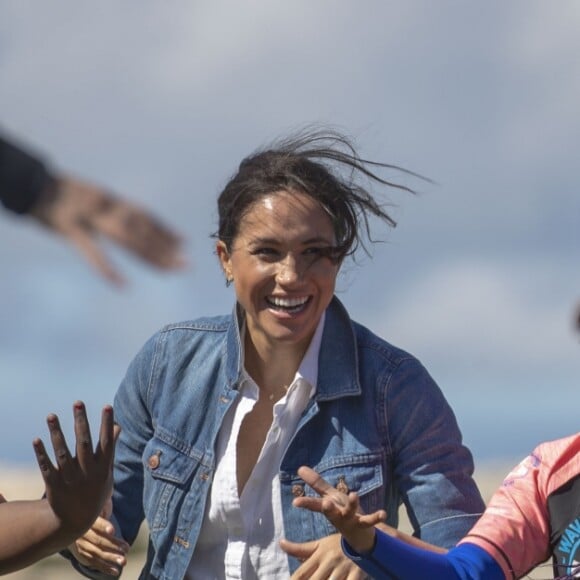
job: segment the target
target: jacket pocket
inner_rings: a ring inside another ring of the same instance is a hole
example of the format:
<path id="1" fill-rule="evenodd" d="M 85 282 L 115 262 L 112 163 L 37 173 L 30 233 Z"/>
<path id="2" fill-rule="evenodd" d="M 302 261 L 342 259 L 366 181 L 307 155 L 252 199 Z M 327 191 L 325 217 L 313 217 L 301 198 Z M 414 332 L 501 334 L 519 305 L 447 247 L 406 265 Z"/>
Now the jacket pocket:
<path id="1" fill-rule="evenodd" d="M 169 517 L 176 518 L 176 512 L 187 492 L 192 477 L 199 465 L 199 459 L 184 451 L 184 447 L 177 442 L 168 441 L 162 434 L 156 433 L 146 446 L 142 457 L 144 472 L 144 508 L 149 527 L 153 531 L 167 527 Z"/>
<path id="2" fill-rule="evenodd" d="M 362 510 L 367 513 L 386 508 L 386 501 L 383 470 L 383 454 L 367 452 L 362 454 L 350 454 L 342 456 L 336 456 L 311 467 L 316 471 L 332 486 L 347 494 L 352 491 L 356 492 L 359 496 Z M 327 536 L 337 531 L 325 517 L 320 514 L 310 514 L 302 513 L 302 526 L 311 529 L 312 538 Z M 287 493 L 295 497 L 301 495 L 313 497 L 318 497 L 317 493 L 294 474 L 281 473 L 281 481 Z"/>
<path id="3" fill-rule="evenodd" d="M 372 512 L 385 507 L 386 500 L 384 488 L 383 467 L 383 456 L 379 453 L 363 453 L 365 454 L 348 455 L 341 457 L 334 457 L 328 462 L 323 462 L 314 468 L 324 479 L 334 487 L 347 494 L 353 490 L 359 495 L 361 506 L 365 512 Z M 314 490 L 308 489 L 308 495 L 315 495 Z"/>

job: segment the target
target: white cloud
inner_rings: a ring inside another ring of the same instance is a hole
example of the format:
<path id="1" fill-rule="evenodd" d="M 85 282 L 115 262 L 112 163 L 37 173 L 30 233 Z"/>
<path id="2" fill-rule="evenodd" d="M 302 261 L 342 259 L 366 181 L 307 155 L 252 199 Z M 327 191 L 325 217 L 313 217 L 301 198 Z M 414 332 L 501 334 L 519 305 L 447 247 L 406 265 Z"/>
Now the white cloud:
<path id="1" fill-rule="evenodd" d="M 72 365 L 90 369 L 96 385 L 116 377 L 149 334 L 166 322 L 230 309 L 231 293 L 225 291 L 207 237 L 215 225 L 215 193 L 242 156 L 288 127 L 322 118 L 360 134 L 363 152 L 428 174 L 442 184 L 412 201 L 393 195 L 401 206 L 400 225 L 375 261 L 364 264 L 344 294 L 355 318 L 417 355 L 440 373 L 455 369 L 462 383 L 474 383 L 484 373 L 525 382 L 531 374 L 563 393 L 575 369 L 578 344 L 569 331 L 569 318 L 580 287 L 577 264 L 577 152 L 580 147 L 578 2 L 499 1 L 460 5 L 455 1 L 381 2 L 252 0 L 248 2 L 101 2 L 5 0 L 0 5 L 0 122 L 46 150 L 58 165 L 103 182 L 125 195 L 143 200 L 187 236 L 193 269 L 184 277 L 159 278 L 135 264 L 130 271 L 131 286 L 119 296 L 105 288 L 71 250 L 0 215 L 0 261 L 4 307 L 1 340 L 9 345 L 11 382 L 42 384 L 46 377 L 33 378 L 37 368 L 56 384 Z M 476 407 L 487 395 L 475 389 L 467 395 Z M 57 395 L 68 404 L 68 386 Z M 23 386 L 19 401 L 31 398 Z M 384 292 L 384 304 L 372 304 Z M 522 408 L 523 421 L 533 412 Z M 24 369 L 27 359 L 39 363 Z M 100 404 L 99 390 L 90 395 Z"/>
<path id="2" fill-rule="evenodd" d="M 539 261 L 530 270 L 507 264 L 471 261 L 444 264 L 420 278 L 413 287 L 397 298 L 390 300 L 381 326 L 385 334 L 434 360 L 438 360 L 449 367 L 461 366 L 468 360 L 470 366 L 487 366 L 486 371 L 497 372 L 507 369 L 525 371 L 575 365 L 578 357 L 578 346 L 571 329 L 571 320 L 580 291 L 580 277 L 562 273 L 567 281 L 576 285 L 562 292 L 563 280 L 554 280 L 555 271 Z"/>

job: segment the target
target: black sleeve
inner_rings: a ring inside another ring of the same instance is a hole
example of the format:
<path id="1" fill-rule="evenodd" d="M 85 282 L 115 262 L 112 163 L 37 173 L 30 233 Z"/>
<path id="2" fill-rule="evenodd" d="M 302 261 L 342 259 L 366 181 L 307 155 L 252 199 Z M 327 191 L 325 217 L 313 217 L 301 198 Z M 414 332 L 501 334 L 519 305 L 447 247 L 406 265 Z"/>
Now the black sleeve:
<path id="1" fill-rule="evenodd" d="M 34 204 L 43 190 L 50 186 L 54 180 L 43 162 L 5 140 L 0 135 L 0 200 L 7 209 L 19 214 L 27 213 Z"/>

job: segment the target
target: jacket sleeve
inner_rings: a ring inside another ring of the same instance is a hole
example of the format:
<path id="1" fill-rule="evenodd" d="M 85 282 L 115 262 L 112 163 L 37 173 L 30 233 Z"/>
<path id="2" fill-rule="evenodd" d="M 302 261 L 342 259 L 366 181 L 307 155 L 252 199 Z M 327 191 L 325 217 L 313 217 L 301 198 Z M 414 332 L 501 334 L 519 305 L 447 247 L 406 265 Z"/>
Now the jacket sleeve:
<path id="1" fill-rule="evenodd" d="M 19 214 L 28 213 L 42 192 L 53 183 L 54 179 L 42 161 L 7 141 L 0 136 L 0 200 L 7 209 Z"/>
<path id="2" fill-rule="evenodd" d="M 455 545 L 470 529 L 484 510 L 485 506 L 473 477 L 474 465 L 471 453 L 462 443 L 462 436 L 453 412 L 439 388 L 421 364 L 413 356 L 401 361 L 397 372 L 392 375 L 387 394 L 387 409 L 390 441 L 394 458 L 394 475 L 396 484 L 405 504 L 416 535 L 427 542 L 449 549 Z"/>
<path id="3" fill-rule="evenodd" d="M 134 542 L 144 517 L 143 503 L 144 485 L 144 469 L 142 460 L 144 448 L 153 436 L 154 430 L 152 412 L 150 401 L 150 393 L 155 357 L 160 335 L 156 335 L 148 341 L 132 362 L 117 392 L 114 402 L 115 419 L 122 429 L 116 445 L 114 475 L 113 514 L 122 536 L 130 545 Z"/>
<path id="4" fill-rule="evenodd" d="M 114 402 L 115 422 L 121 426 L 121 432 L 116 444 L 115 455 L 112 523 L 115 528 L 116 536 L 121 537 L 131 545 L 134 541 L 144 518 L 143 503 L 143 484 L 144 480 L 142 458 L 143 449 L 153 433 L 152 420 L 148 403 L 148 392 L 150 387 L 154 356 L 158 334 L 148 341 L 132 362 L 116 394 Z M 111 576 L 86 567 L 78 563 L 70 552 L 61 554 L 70 559 L 74 568 L 85 576 L 97 580 L 110 580 Z"/>

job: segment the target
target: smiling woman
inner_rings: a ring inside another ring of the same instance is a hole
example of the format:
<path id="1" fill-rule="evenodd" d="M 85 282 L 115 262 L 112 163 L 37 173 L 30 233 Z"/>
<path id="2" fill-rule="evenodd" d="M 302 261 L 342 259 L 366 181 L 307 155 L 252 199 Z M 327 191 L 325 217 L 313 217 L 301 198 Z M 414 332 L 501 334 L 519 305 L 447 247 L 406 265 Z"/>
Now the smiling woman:
<path id="1" fill-rule="evenodd" d="M 279 191 L 256 201 L 240 222 L 239 232 L 230 248 L 221 239 L 217 244 L 217 250 L 227 279 L 233 281 L 238 302 L 244 311 L 247 330 L 252 339 L 248 345 L 255 352 L 251 354 L 246 349 L 246 360 L 261 360 L 281 349 L 285 352 L 280 358 L 286 362 L 288 376 L 275 381 L 272 386 L 281 386 L 290 384 L 323 313 L 332 299 L 339 262 L 334 256 L 336 252 L 336 242 L 331 220 L 316 200 L 302 193 Z M 254 378 L 262 369 L 249 369 L 245 367 Z"/>
<path id="2" fill-rule="evenodd" d="M 472 477 L 473 465 L 452 412 L 436 384 L 415 357 L 395 347 L 353 321 L 334 294 L 336 279 L 344 259 L 370 238 L 369 216 L 376 215 L 390 225 L 394 222 L 372 195 L 354 179 L 364 175 L 376 184 L 407 189 L 379 178 L 374 169 L 391 166 L 363 161 L 343 136 L 332 132 L 310 131 L 280 142 L 245 159 L 220 196 L 216 250 L 227 283 L 233 283 L 236 299 L 233 314 L 170 325 L 151 338 L 131 365 L 115 399 L 115 412 L 122 429 L 116 455 L 113 517 L 110 522 L 101 518 L 71 549 L 85 574 L 93 577 L 124 561 L 120 538 L 132 543 L 145 516 L 150 530 L 150 547 L 143 578 L 288 578 L 362 578 L 362 572 L 341 553 L 340 537 L 322 515 L 294 508 L 291 500 L 307 492 L 297 470 L 303 464 L 311 465 L 341 491 L 357 491 L 364 511 L 387 510 L 390 525 L 397 525 L 398 504 L 405 502 L 416 532 L 430 542 L 451 547 L 473 524 L 484 506 Z M 116 537 L 107 532 L 114 524 Z"/>

